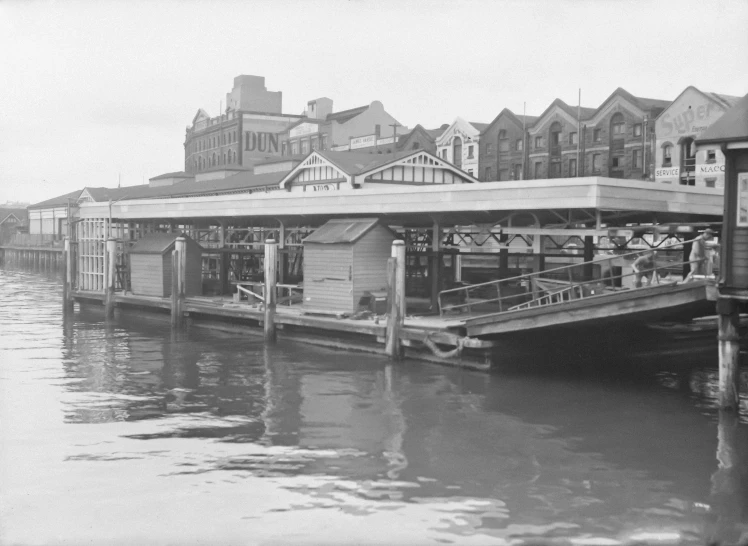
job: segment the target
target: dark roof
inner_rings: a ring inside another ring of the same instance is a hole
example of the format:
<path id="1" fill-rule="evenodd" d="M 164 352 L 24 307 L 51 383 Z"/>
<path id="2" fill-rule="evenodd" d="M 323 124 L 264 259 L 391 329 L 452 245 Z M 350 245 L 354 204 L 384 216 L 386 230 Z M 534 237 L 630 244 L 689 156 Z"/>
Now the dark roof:
<path id="1" fill-rule="evenodd" d="M 670 105 L 672 101 L 666 100 L 645 98 L 636 96 L 633 95 L 621 87 L 619 87 L 610 95 L 603 102 L 591 115 L 584 119 L 588 119 L 592 117 L 602 110 L 605 106 L 617 96 L 621 96 L 642 110 L 650 112 L 655 117 Z"/>
<path id="2" fill-rule="evenodd" d="M 23 208 L 6 208 L 0 207 L 0 223 L 2 223 L 6 218 L 12 214 L 21 221 L 25 221 L 27 219 L 28 215 L 27 209 Z"/>
<path id="3" fill-rule="evenodd" d="M 489 123 L 469 122 L 467 122 L 475 128 L 480 132 L 482 132 L 490 125 Z"/>
<path id="4" fill-rule="evenodd" d="M 398 135 L 398 141 L 397 143 L 398 147 L 402 147 L 407 140 L 416 133 L 418 132 L 422 134 L 429 140 L 432 142 L 435 142 L 436 138 L 441 135 L 444 131 L 444 129 L 435 129 L 429 130 L 425 129 L 421 124 L 417 124 L 411 131 L 405 134 Z"/>
<path id="5" fill-rule="evenodd" d="M 575 119 L 577 120 L 578 108 L 570 106 L 561 99 L 557 98 L 551 103 L 541 115 L 536 118 L 535 123 L 539 122 L 553 107 L 557 106 L 563 110 L 568 114 Z M 582 120 L 585 120 L 593 116 L 596 110 L 595 108 L 583 107 L 578 109 Z"/>
<path id="6" fill-rule="evenodd" d="M 726 112 L 701 135 L 696 140 L 698 144 L 704 143 L 738 141 L 748 140 L 748 94 L 737 101 L 733 107 Z"/>
<path id="7" fill-rule="evenodd" d="M 524 122 L 525 127 L 529 127 L 536 122 L 538 118 L 537 116 L 521 115 L 516 115 L 508 108 L 504 108 L 485 129 L 481 131 L 481 135 L 485 133 L 503 116 L 506 116 L 515 123 L 518 127 L 522 127 Z"/>
<path id="8" fill-rule="evenodd" d="M 310 235 L 304 239 L 303 243 L 334 244 L 349 244 L 355 242 L 376 226 L 380 221 L 376 218 L 361 218 L 357 219 L 336 219 L 330 220 Z"/>
<path id="9" fill-rule="evenodd" d="M 351 109 L 333 113 L 327 115 L 326 120 L 329 121 L 336 121 L 340 123 L 344 123 L 353 118 L 359 115 L 368 109 L 369 105 L 358 107 Z"/>
<path id="10" fill-rule="evenodd" d="M 268 158 L 259 162 L 255 163 L 255 166 L 286 162 L 291 161 L 300 161 L 306 158 L 309 154 L 290 154 L 292 155 L 279 156 Z"/>
<path id="11" fill-rule="evenodd" d="M 377 154 L 354 152 L 318 151 L 318 153 L 343 170 L 346 174 L 353 175 L 359 174 L 370 170 L 390 162 L 415 153 L 413 150 L 402 152 Z"/>
<path id="12" fill-rule="evenodd" d="M 188 244 L 200 246 L 196 242 L 186 235 L 179 232 L 174 233 L 151 233 L 138 240 L 130 249 L 130 253 L 143 254 L 164 254 L 172 248 L 176 239 L 181 236 L 188 240 Z"/>
<path id="13" fill-rule="evenodd" d="M 174 172 L 162 174 L 155 177 L 150 178 L 149 180 L 157 180 L 169 178 L 193 178 L 196 176 L 193 174 L 187 173 L 183 171 L 178 172 Z"/>
<path id="14" fill-rule="evenodd" d="M 42 208 L 58 206 L 66 206 L 68 203 L 68 199 L 75 200 L 77 199 L 83 190 L 79 189 L 69 193 L 62 195 L 37 203 L 33 204 L 28 207 L 30 209 Z"/>

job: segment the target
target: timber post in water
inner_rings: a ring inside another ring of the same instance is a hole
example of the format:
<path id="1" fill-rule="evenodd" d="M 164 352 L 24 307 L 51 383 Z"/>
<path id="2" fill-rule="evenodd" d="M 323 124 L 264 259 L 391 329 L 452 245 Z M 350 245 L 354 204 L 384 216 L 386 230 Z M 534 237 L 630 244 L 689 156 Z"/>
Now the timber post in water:
<path id="1" fill-rule="evenodd" d="M 739 337 L 739 310 L 736 299 L 721 297 L 717 300 L 718 324 L 719 364 L 719 384 L 718 401 L 720 409 L 738 411 L 740 402 L 739 397 L 739 360 L 740 356 Z"/>
<path id="2" fill-rule="evenodd" d="M 109 238 L 106 243 L 106 259 L 105 282 L 105 314 L 106 318 L 111 318 L 114 316 L 115 296 L 116 270 L 117 247 L 117 243 L 115 239 Z"/>
<path id="3" fill-rule="evenodd" d="M 175 246 L 172 252 L 172 273 L 171 308 L 171 323 L 172 327 L 180 328 L 183 324 L 183 311 L 185 291 L 186 257 L 186 239 L 183 237 L 178 237 L 175 241 Z"/>
<path id="4" fill-rule="evenodd" d="M 386 333 L 386 352 L 391 359 L 396 360 L 400 358 L 402 354 L 400 339 L 400 332 L 402 328 L 406 311 L 405 292 L 405 260 L 406 248 L 403 240 L 395 240 L 392 244 L 392 256 L 388 261 L 388 290 L 389 312 Z"/>
<path id="5" fill-rule="evenodd" d="M 275 343 L 277 338 L 276 333 L 275 315 L 276 311 L 276 284 L 278 244 L 273 238 L 266 241 L 264 252 L 264 277 L 265 283 L 264 300 L 264 339 L 266 343 Z"/>
<path id="6" fill-rule="evenodd" d="M 63 254 L 64 258 L 63 271 L 63 310 L 68 311 L 72 310 L 74 305 L 73 293 L 74 279 L 74 271 L 73 266 L 74 258 L 72 250 L 73 246 L 69 237 L 65 237 L 64 242 L 64 249 Z"/>

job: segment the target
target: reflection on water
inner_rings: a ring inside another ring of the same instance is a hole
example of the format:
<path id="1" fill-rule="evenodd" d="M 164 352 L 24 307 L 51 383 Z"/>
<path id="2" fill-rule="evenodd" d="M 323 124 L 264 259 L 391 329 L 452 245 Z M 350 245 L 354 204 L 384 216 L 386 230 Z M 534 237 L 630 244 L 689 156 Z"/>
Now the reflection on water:
<path id="1" fill-rule="evenodd" d="M 748 539 L 748 402 L 744 397 L 743 420 L 715 412 L 716 376 L 714 336 L 684 339 L 643 332 L 613 333 L 595 348 L 569 336 L 543 337 L 543 347 L 517 357 L 509 342 L 500 370 L 490 375 L 409 361 L 393 366 L 381 357 L 329 351 L 291 343 L 265 349 L 261 339 L 243 331 L 222 332 L 193 325 L 185 332 L 172 332 L 163 317 L 126 312 L 107 323 L 100 309 L 85 308 L 63 319 L 57 280 L 0 269 L 0 415 L 3 431 L 0 447 L 0 543 L 243 544 L 445 544 L 557 543 L 561 544 L 712 543 L 737 544 Z"/>

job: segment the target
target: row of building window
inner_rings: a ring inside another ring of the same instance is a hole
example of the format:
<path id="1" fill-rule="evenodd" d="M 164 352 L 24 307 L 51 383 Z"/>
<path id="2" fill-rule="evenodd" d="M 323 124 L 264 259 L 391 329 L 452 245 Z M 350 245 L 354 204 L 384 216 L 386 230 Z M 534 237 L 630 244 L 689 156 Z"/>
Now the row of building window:
<path id="1" fill-rule="evenodd" d="M 199 140 L 193 143 L 191 153 L 200 152 L 208 150 L 223 145 L 236 143 L 237 139 L 237 135 L 236 131 L 231 131 L 215 136 Z"/>
<path id="2" fill-rule="evenodd" d="M 202 156 L 195 159 L 193 163 L 195 169 L 200 170 L 211 167 L 221 165 L 233 164 L 237 163 L 237 152 L 233 150 L 229 150 L 221 155 L 220 153 L 216 154 L 215 151 L 211 156 L 203 158 Z"/>
<path id="3" fill-rule="evenodd" d="M 327 134 L 322 133 L 318 136 L 313 136 L 307 139 L 302 139 L 298 141 L 286 141 L 282 143 L 282 155 L 289 155 L 289 150 L 291 155 L 306 154 L 310 152 L 310 150 L 326 150 L 328 145 L 327 138 Z"/>

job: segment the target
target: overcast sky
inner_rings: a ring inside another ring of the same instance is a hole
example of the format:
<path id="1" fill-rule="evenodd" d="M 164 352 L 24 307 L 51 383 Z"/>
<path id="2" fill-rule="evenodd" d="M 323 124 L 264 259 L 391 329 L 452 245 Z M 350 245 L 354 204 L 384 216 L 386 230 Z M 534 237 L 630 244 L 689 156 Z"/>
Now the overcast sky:
<path id="1" fill-rule="evenodd" d="M 748 90 L 748 0 L 646 1 L 627 0 L 407 1 L 291 1 L 77 2 L 0 1 L 0 203 L 11 200 L 36 202 L 88 186 L 137 185 L 160 173 L 182 170 L 184 132 L 199 107 L 215 115 L 238 74 L 264 75 L 269 91 L 282 91 L 284 113 L 300 113 L 310 98 L 332 97 L 336 111 L 382 100 L 386 110 L 409 128 L 419 123 L 431 129 L 460 116 L 470 121 L 489 122 L 505 107 L 537 116 L 556 96 L 574 105 L 581 86 L 583 106 L 596 107 L 619 85 L 635 95 L 672 100 L 689 84 L 707 91 L 743 96 Z"/>

